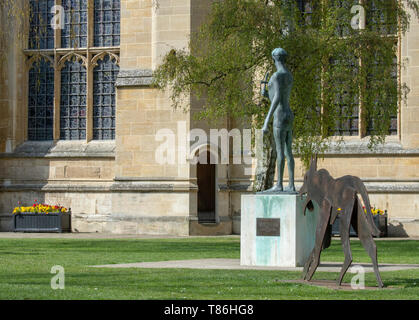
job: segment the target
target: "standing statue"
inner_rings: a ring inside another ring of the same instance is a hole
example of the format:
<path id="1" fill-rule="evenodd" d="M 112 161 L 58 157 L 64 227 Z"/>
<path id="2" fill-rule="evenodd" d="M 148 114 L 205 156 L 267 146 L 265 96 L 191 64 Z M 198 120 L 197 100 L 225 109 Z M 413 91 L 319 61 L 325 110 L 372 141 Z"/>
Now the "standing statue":
<path id="1" fill-rule="evenodd" d="M 262 130 L 265 135 L 269 131 L 268 126 L 273 116 L 273 133 L 275 141 L 275 145 L 277 154 L 277 167 L 278 179 L 277 183 L 274 187 L 262 192 L 266 193 L 295 192 L 294 177 L 294 168 L 295 164 L 292 152 L 292 133 L 294 116 L 289 103 L 293 80 L 292 75 L 285 65 L 287 54 L 285 50 L 281 48 L 275 48 L 272 53 L 272 57 L 275 63 L 277 70 L 268 82 L 268 72 L 265 78 L 264 85 L 261 94 L 270 99 L 271 103 L 270 109 L 264 123 Z M 285 157 L 287 161 L 289 176 L 289 186 L 284 191 L 283 186 L 283 177 L 285 162 Z M 266 91 L 266 82 L 268 85 L 268 91 Z"/>

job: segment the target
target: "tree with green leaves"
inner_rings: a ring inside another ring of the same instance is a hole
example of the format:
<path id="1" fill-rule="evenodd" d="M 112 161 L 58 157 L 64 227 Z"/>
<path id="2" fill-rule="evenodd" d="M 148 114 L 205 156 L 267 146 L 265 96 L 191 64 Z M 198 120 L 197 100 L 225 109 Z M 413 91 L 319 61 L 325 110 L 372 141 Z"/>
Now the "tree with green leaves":
<path id="1" fill-rule="evenodd" d="M 6 57 L 6 51 L 13 45 L 20 41 L 24 38 L 24 31 L 26 26 L 26 22 L 29 12 L 27 3 L 22 1 L 6 0 L 2 0 L 0 3 L 0 70 L 1 72 L 2 63 L 6 65 L 5 61 Z"/>
<path id="2" fill-rule="evenodd" d="M 373 148 L 384 141 L 395 118 L 402 99 L 406 97 L 408 88 L 397 79 L 402 62 L 397 57 L 398 40 L 408 29 L 412 11 L 417 17 L 419 10 L 417 0 L 365 0 L 360 2 L 365 13 L 365 28 L 353 28 L 354 15 L 353 6 L 359 4 L 359 0 L 215 0 L 205 21 L 197 32 L 192 35 L 188 48 L 181 50 L 172 50 L 164 57 L 163 62 L 154 72 L 155 85 L 163 89 L 169 89 L 174 108 L 183 107 L 183 97 L 191 94 L 206 101 L 198 117 L 212 122 L 226 117 L 247 122 L 254 128 L 261 128 L 269 106 L 269 101 L 260 94 L 259 85 L 266 71 L 273 74 L 275 68 L 271 55 L 273 48 L 282 47 L 288 52 L 287 64 L 295 79 L 290 103 L 295 115 L 293 134 L 294 138 L 294 153 L 298 155 L 307 167 L 312 153 L 321 154 L 327 151 L 333 141 L 342 141 L 341 135 L 356 131 L 356 135 L 370 136 L 369 148 Z M 259 156 L 254 186 L 256 191 L 264 190 L 272 185 L 276 158 L 272 136 L 264 136 L 263 158 Z"/>

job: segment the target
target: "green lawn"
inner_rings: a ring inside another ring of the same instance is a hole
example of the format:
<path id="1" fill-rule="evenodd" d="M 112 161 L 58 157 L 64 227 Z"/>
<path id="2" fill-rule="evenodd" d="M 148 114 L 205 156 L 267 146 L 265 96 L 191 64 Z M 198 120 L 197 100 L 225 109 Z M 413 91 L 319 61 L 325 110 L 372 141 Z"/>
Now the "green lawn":
<path id="1" fill-rule="evenodd" d="M 219 299 L 419 299 L 419 270 L 412 270 L 392 272 L 381 272 L 384 284 L 392 289 L 369 291 L 346 291 L 315 287 L 303 284 L 281 283 L 279 279 L 298 279 L 302 276 L 300 272 L 224 270 L 156 269 L 124 269 L 90 268 L 90 265 L 170 260 L 208 258 L 240 258 L 240 241 L 238 237 L 211 238 L 165 239 L 113 239 L 109 240 L 53 239 L 0 239 L 0 299 L 206 299 L 210 300 Z M 419 264 L 419 241 L 408 240 L 402 241 L 390 241 L 377 241 L 380 263 L 410 263 Z M 50 271 L 53 265 L 62 265 L 65 269 L 65 290 L 51 290 L 50 283 L 52 275 Z M 323 252 L 322 261 L 343 261 L 343 255 L 339 241 L 333 240 L 331 247 Z M 352 250 L 355 262 L 371 262 L 358 241 L 352 240 Z M 314 279 L 335 279 L 338 273 L 326 273 L 316 272 Z M 372 273 L 367 273 L 366 278 L 366 286 L 376 286 L 375 278 Z M 352 275 L 348 272 L 344 280 L 349 283 Z"/>

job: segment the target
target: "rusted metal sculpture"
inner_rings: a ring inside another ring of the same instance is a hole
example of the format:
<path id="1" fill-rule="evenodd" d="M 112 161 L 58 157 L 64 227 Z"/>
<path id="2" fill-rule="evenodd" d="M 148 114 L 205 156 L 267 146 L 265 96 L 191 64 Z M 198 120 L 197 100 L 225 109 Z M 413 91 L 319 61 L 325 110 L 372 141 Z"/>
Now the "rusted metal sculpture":
<path id="1" fill-rule="evenodd" d="M 307 194 L 307 198 L 304 207 L 304 215 L 306 211 L 306 208 L 312 206 L 311 201 L 315 201 L 319 205 L 320 209 L 316 232 L 315 246 L 311 254 L 304 267 L 303 274 L 303 280 L 310 281 L 319 264 L 321 251 L 329 246 L 331 241 L 331 228 L 337 216 L 340 211 L 340 235 L 345 258 L 339 277 L 336 284 L 341 286 L 342 280 L 352 261 L 352 256 L 350 248 L 350 239 L 349 234 L 351 225 L 357 233 L 360 241 L 372 260 L 374 270 L 379 287 L 382 288 L 383 284 L 378 270 L 377 253 L 376 246 L 372 236 L 379 236 L 380 232 L 376 227 L 373 221 L 369 198 L 365 187 L 360 178 L 348 175 L 334 180 L 326 169 L 317 170 L 317 156 L 311 159 L 310 167 L 304 178 L 304 183 L 299 192 L 300 195 Z M 363 209 L 358 195 L 360 195 L 367 211 L 366 214 Z"/>

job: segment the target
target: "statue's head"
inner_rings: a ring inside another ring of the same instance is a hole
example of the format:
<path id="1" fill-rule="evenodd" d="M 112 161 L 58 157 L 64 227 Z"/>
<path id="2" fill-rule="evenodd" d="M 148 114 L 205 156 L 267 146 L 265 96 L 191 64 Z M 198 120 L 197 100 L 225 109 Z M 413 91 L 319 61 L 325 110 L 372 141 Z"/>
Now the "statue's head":
<path id="1" fill-rule="evenodd" d="M 273 50 L 272 54 L 272 58 L 276 61 L 286 62 L 285 61 L 287 56 L 287 52 L 283 49 L 281 48 L 277 48 Z"/>

